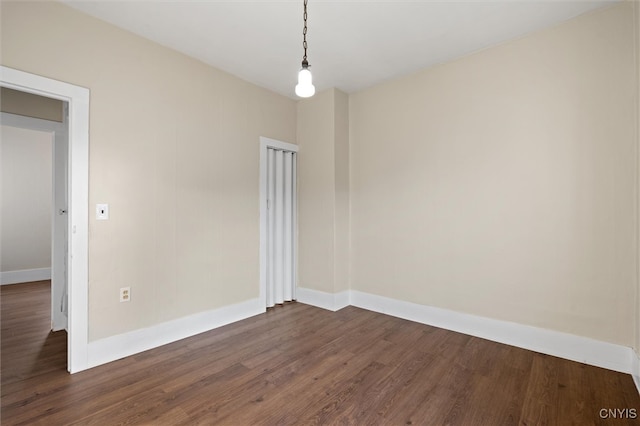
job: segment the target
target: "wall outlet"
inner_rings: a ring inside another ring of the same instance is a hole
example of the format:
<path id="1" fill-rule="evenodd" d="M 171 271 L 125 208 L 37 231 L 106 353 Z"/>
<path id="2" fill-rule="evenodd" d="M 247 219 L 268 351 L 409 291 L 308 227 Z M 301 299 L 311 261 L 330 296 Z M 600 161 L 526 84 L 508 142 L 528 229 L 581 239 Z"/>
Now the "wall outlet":
<path id="1" fill-rule="evenodd" d="M 120 302 L 129 302 L 130 300 L 131 295 L 130 291 L 130 287 L 122 287 L 124 288 L 120 288 Z"/>

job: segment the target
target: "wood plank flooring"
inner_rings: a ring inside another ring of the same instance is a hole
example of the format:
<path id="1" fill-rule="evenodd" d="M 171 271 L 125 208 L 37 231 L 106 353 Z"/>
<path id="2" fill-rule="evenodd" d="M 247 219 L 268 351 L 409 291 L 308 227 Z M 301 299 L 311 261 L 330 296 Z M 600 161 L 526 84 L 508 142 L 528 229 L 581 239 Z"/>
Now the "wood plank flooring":
<path id="1" fill-rule="evenodd" d="M 107 425 L 130 424 L 161 425 L 296 425 L 301 424 L 386 425 L 639 425 L 640 419 L 601 419 L 600 409 L 628 409 L 640 414 L 640 398 L 630 376 L 411 322 L 352 307 L 334 313 L 295 302 L 239 322 L 74 375 L 66 373 L 66 333 L 49 333 L 49 282 L 1 286 L 1 425 L 33 424 L 54 425 Z"/>

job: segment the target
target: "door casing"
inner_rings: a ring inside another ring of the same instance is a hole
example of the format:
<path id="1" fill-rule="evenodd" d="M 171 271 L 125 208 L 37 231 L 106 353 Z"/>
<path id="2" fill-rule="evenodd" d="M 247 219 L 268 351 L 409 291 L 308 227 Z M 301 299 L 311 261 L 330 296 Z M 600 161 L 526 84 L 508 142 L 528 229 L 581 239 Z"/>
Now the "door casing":
<path id="1" fill-rule="evenodd" d="M 67 368 L 69 372 L 74 373 L 88 368 L 88 216 L 89 210 L 88 187 L 89 147 L 89 104 L 90 94 L 89 89 L 0 65 L 0 86 L 64 101 L 68 103 L 68 138 L 69 142 L 68 159 L 68 244 L 69 242 L 67 263 L 68 279 L 68 332 L 67 343 L 68 353 Z"/>

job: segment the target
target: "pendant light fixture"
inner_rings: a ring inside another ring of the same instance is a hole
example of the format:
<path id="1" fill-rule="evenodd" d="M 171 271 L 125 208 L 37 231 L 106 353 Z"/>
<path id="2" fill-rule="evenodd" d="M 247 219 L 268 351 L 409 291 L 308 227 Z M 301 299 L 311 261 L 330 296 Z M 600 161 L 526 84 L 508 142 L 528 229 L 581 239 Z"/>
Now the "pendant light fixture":
<path id="1" fill-rule="evenodd" d="M 304 52 L 301 69 L 299 70 L 298 77 L 298 83 L 295 88 L 296 95 L 303 98 L 312 97 L 315 93 L 315 88 L 312 83 L 312 75 L 309 69 L 309 65 L 307 59 L 307 42 L 306 38 L 307 32 L 307 6 L 308 0 L 304 0 L 304 8 L 303 17 L 304 21 L 303 38 L 303 46 Z"/>

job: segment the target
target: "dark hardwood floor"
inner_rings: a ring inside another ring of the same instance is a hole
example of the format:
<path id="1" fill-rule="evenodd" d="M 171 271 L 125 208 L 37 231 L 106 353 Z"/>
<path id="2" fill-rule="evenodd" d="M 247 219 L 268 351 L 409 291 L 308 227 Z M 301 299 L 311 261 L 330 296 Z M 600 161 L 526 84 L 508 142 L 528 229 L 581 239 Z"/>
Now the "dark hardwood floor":
<path id="1" fill-rule="evenodd" d="M 342 424 L 347 425 L 640 425 L 640 419 L 601 419 L 600 409 L 626 409 L 640 418 L 640 398 L 630 376 L 350 307 L 335 313 L 294 302 L 240 322 L 73 375 L 66 373 L 66 333 L 50 333 L 49 281 L 1 287 L 1 425 L 30 424 L 57 425 L 106 425 L 127 424 L 172 425 Z"/>

